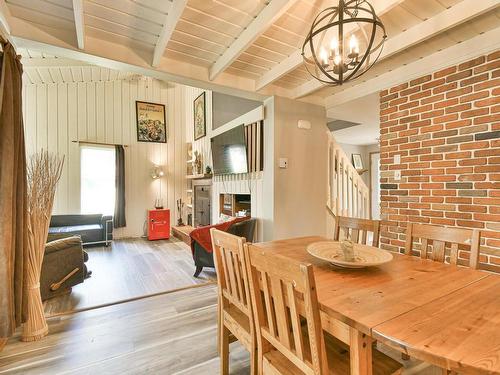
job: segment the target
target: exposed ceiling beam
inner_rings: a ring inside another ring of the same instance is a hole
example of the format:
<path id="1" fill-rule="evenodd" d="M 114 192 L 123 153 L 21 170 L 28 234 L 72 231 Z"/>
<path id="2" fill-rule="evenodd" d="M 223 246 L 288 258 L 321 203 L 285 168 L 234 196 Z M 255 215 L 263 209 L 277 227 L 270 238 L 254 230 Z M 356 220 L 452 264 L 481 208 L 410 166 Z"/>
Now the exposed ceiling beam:
<path id="1" fill-rule="evenodd" d="M 84 41 L 85 37 L 84 32 L 84 21 L 83 4 L 83 0 L 73 0 L 73 9 L 75 24 L 78 48 L 84 50 Z"/>
<path id="2" fill-rule="evenodd" d="M 387 40 L 383 48 L 379 61 L 398 53 L 402 52 L 407 49 L 430 38 L 480 15 L 495 8 L 500 6 L 499 0 L 463 0 L 433 17 L 399 34 L 395 37 Z M 293 97 L 296 99 L 310 94 L 318 90 L 325 86 L 315 79 L 312 79 L 296 88 Z"/>
<path id="3" fill-rule="evenodd" d="M 217 60 L 210 68 L 209 79 L 213 80 L 239 57 L 240 54 L 244 51 L 282 15 L 298 0 L 272 0 L 248 26 Z"/>
<path id="4" fill-rule="evenodd" d="M 430 73 L 471 59 L 483 54 L 487 54 L 500 49 L 500 27 L 430 55 L 411 63 L 361 83 L 329 96 L 326 100 L 326 105 L 327 111 L 333 107 L 337 106 L 396 85 L 422 76 Z"/>
<path id="5" fill-rule="evenodd" d="M 165 21 L 163 25 L 154 50 L 152 65 L 153 67 L 157 67 L 160 63 L 162 57 L 169 41 L 178 21 L 182 14 L 188 0 L 175 0 L 172 4 L 165 19 Z"/>
<path id="6" fill-rule="evenodd" d="M 257 91 L 261 89 L 297 68 L 303 64 L 303 58 L 300 51 L 296 51 L 264 74 L 257 80 L 256 87 Z M 404 0 L 375 0 L 370 2 L 374 8 L 377 15 L 380 16 L 389 11 Z M 347 24 L 344 31 L 348 34 L 358 28 L 355 24 Z"/>
<path id="7" fill-rule="evenodd" d="M 76 60 L 65 58 L 47 58 L 42 57 L 32 58 L 23 56 L 22 63 L 24 68 L 50 67 L 69 67 L 86 66 L 90 66 L 91 64 L 84 62 Z"/>

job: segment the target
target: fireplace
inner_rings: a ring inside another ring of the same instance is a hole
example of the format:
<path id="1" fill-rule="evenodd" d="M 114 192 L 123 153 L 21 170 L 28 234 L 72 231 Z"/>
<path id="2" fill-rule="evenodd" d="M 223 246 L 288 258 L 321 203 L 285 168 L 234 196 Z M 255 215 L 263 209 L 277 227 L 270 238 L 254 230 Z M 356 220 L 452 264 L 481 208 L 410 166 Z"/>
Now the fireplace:
<path id="1" fill-rule="evenodd" d="M 235 217 L 236 216 L 251 216 L 251 194 L 220 194 L 219 203 L 219 212 L 226 215 Z"/>

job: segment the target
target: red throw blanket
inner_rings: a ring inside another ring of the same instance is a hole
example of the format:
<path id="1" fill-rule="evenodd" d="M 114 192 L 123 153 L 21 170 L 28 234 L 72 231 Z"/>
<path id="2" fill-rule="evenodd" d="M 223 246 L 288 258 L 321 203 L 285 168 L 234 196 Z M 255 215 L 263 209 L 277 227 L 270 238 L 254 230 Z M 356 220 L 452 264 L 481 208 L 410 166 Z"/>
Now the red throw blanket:
<path id="1" fill-rule="evenodd" d="M 226 232 L 233 224 L 249 219 L 249 217 L 237 217 L 230 221 L 222 223 L 200 227 L 195 229 L 190 233 L 191 243 L 191 249 L 194 256 L 194 243 L 195 241 L 201 246 L 209 253 L 212 253 L 213 251 L 211 240 L 210 229 L 213 228 Z"/>

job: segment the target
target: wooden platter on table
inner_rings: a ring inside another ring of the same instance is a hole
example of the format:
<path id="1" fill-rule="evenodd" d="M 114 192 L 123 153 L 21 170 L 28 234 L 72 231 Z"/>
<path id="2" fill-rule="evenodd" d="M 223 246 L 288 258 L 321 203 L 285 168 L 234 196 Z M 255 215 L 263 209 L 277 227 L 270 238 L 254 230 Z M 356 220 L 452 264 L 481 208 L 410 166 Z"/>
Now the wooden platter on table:
<path id="1" fill-rule="evenodd" d="M 307 252 L 314 257 L 327 261 L 333 265 L 344 268 L 351 268 L 356 269 L 380 265 L 389 262 L 393 259 L 393 255 L 389 252 L 375 247 L 359 244 L 354 244 L 354 260 L 350 261 L 346 260 L 339 241 L 321 241 L 319 242 L 314 242 L 307 246 Z"/>

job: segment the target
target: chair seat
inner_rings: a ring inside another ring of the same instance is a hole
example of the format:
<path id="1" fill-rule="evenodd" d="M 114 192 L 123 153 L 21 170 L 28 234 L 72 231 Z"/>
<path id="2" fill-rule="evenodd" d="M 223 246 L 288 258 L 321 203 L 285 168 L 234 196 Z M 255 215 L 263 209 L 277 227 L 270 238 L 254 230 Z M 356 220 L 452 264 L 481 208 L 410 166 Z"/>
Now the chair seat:
<path id="1" fill-rule="evenodd" d="M 350 354 L 348 346 L 328 333 L 324 333 L 326 351 L 329 367 L 329 373 L 332 375 L 350 375 Z M 269 373 L 278 373 L 284 375 L 293 375 L 302 374 L 303 372 L 277 350 L 272 350 L 264 354 L 264 359 L 263 364 L 264 374 Z M 399 374 L 403 368 L 402 364 L 373 348 L 373 360 L 372 362 L 374 375 L 380 375 Z M 310 347 L 308 341 L 308 336 L 304 334 L 304 344 L 306 351 L 303 356 L 311 363 Z"/>

